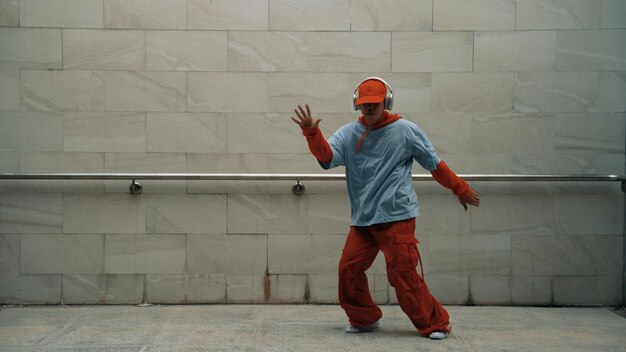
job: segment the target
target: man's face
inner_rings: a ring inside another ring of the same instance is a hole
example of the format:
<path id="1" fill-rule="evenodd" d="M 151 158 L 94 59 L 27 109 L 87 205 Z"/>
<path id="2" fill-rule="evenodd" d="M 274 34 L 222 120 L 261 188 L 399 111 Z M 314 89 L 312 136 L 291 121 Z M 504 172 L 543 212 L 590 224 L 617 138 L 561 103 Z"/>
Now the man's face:
<path id="1" fill-rule="evenodd" d="M 384 102 L 378 103 L 367 103 L 360 105 L 360 109 L 367 126 L 371 126 L 375 125 L 380 122 L 384 120 Z"/>

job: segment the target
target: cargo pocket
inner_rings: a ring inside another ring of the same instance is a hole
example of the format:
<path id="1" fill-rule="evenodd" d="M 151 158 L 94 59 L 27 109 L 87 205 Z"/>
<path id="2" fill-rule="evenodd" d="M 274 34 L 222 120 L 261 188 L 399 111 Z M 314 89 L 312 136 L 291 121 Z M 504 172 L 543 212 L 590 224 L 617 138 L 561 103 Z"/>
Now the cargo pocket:
<path id="1" fill-rule="evenodd" d="M 394 241 L 396 245 L 396 254 L 394 259 L 395 265 L 394 264 L 395 270 L 402 271 L 414 271 L 420 261 L 419 254 L 417 247 L 418 241 L 413 233 L 409 233 L 407 234 L 394 234 Z"/>

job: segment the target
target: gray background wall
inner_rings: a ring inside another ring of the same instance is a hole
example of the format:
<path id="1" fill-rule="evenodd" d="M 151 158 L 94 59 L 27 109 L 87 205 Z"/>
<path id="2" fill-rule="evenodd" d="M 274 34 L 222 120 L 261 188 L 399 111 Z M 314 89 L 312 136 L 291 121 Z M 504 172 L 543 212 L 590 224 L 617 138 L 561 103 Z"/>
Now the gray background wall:
<path id="1" fill-rule="evenodd" d="M 376 74 L 391 83 L 396 96 L 395 111 L 423 127 L 443 159 L 459 174 L 624 173 L 626 90 L 626 0 L 0 0 L 0 172 L 157 172 L 322 173 L 289 115 L 296 104 L 310 103 L 326 135 L 357 116 L 350 108 L 352 89 L 362 78 Z M 306 196 L 291 195 L 291 182 L 144 182 L 144 195 L 128 195 L 128 182 L 3 181 L 0 185 L 0 303 L 148 303 L 336 302 L 336 267 L 349 225 L 349 206 L 343 182 L 308 182 Z M 482 205 L 464 214 L 455 197 L 432 182 L 415 183 L 423 209 L 417 229 L 427 282 L 438 297 L 446 304 L 608 305 L 624 303 L 624 198 L 617 185 L 546 183 L 472 183 L 482 197 Z M 395 295 L 387 283 L 381 256 L 369 272 L 372 292 L 380 303 L 395 303 Z"/>

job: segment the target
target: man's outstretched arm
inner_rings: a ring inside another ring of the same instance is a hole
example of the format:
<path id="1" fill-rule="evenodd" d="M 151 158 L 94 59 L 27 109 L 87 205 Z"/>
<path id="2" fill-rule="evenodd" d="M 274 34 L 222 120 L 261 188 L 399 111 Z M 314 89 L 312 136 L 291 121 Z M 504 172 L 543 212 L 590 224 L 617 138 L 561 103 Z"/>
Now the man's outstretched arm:
<path id="1" fill-rule="evenodd" d="M 439 183 L 446 188 L 451 189 L 454 194 L 458 197 L 460 202 L 466 211 L 468 210 L 467 204 L 475 206 L 479 206 L 480 198 L 478 194 L 473 191 L 467 183 L 463 179 L 459 177 L 448 167 L 444 160 L 440 161 L 435 170 L 431 171 L 433 178 Z"/>

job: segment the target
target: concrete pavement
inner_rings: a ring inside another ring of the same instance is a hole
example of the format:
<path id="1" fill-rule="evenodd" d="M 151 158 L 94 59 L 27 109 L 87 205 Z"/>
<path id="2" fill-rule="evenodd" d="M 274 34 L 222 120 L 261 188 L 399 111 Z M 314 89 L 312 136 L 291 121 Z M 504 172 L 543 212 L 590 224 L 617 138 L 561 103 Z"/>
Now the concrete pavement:
<path id="1" fill-rule="evenodd" d="M 384 314 L 379 331 L 360 334 L 347 334 L 343 332 L 346 319 L 341 309 L 334 305 L 190 305 L 186 306 L 41 306 L 0 308 L 0 351 L 212 351 L 451 351 L 586 351 L 626 351 L 626 319 L 610 308 L 562 308 L 446 306 L 451 316 L 453 332 L 447 340 L 433 341 L 419 336 L 398 306 L 381 306 Z"/>

